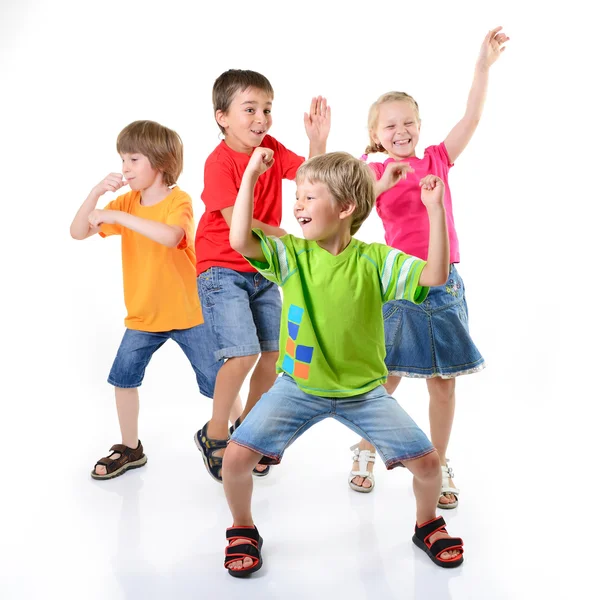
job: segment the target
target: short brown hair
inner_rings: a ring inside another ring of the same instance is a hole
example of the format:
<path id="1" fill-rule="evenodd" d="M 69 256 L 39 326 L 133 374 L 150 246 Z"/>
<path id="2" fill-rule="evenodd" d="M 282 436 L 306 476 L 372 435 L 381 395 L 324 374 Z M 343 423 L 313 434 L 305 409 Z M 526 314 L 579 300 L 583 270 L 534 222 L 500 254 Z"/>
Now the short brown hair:
<path id="1" fill-rule="evenodd" d="M 274 91 L 268 79 L 263 75 L 257 72 L 249 70 L 230 69 L 219 76 L 215 81 L 213 87 L 213 108 L 215 115 L 217 111 L 227 112 L 236 93 L 243 91 L 249 88 L 254 88 L 263 91 L 272 98 L 274 97 Z M 224 128 L 218 124 L 222 133 L 225 133 Z"/>
<path id="2" fill-rule="evenodd" d="M 174 185 L 183 169 L 183 146 L 181 138 L 176 132 L 153 121 L 141 120 L 132 123 L 125 127 L 119 134 L 117 141 L 117 150 L 119 154 L 129 153 L 127 154 L 139 153 L 147 157 L 152 167 L 162 173 L 164 183 L 168 186 Z"/>
<path id="3" fill-rule="evenodd" d="M 420 123 L 419 107 L 413 97 L 403 92 L 392 91 L 382 95 L 377 100 L 369 109 L 368 120 L 368 129 L 370 141 L 369 145 L 365 148 L 365 154 L 380 152 L 386 152 L 382 145 L 373 139 L 372 131 L 375 129 L 379 115 L 379 107 L 383 104 L 390 102 L 407 102 L 414 108 L 417 119 Z"/>
<path id="4" fill-rule="evenodd" d="M 297 171 L 296 180 L 298 182 L 306 179 L 310 182 L 320 182 L 327 186 L 336 203 L 345 209 L 353 203 L 356 207 L 352 215 L 351 234 L 354 235 L 370 213 L 375 203 L 374 178 L 368 166 L 362 161 L 345 152 L 333 152 L 314 157 L 302 164 Z"/>

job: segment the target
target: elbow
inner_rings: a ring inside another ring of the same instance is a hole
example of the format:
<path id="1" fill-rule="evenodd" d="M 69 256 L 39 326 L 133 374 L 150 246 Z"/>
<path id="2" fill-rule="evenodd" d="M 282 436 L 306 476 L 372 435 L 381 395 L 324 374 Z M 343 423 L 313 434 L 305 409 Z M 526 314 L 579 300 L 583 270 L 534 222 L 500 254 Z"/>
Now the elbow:
<path id="1" fill-rule="evenodd" d="M 82 236 L 79 232 L 75 230 L 71 227 L 70 232 L 72 239 L 77 240 L 82 240 L 86 237 L 84 236 Z"/>
<path id="2" fill-rule="evenodd" d="M 246 240 L 241 239 L 238 235 L 235 234 L 230 230 L 229 242 L 232 249 L 241 254 L 242 254 L 246 244 Z"/>

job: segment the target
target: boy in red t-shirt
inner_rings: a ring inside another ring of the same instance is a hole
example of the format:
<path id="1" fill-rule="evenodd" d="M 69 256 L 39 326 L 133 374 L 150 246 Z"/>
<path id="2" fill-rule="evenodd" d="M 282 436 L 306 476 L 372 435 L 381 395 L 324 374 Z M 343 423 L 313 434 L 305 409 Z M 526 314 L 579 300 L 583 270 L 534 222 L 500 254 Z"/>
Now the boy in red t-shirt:
<path id="1" fill-rule="evenodd" d="M 273 149 L 275 165 L 260 177 L 255 190 L 253 224 L 267 234 L 280 236 L 286 234 L 280 227 L 282 212 L 282 179 L 295 179 L 296 171 L 304 160 L 267 134 L 272 124 L 271 110 L 274 92 L 268 79 L 257 72 L 246 70 L 228 70 L 217 78 L 213 87 L 213 102 L 215 118 L 224 138 L 205 162 L 203 201 L 206 208 L 196 232 L 197 281 L 205 322 L 204 327 L 205 343 L 219 368 L 214 384 L 213 416 L 194 437 L 210 475 L 220 482 L 222 457 L 229 438 L 229 417 L 244 380 L 254 366 L 246 407 L 231 429 L 237 427 L 264 393 L 271 388 L 276 378 L 275 366 L 278 357 L 281 298 L 278 287 L 263 277 L 239 254 L 230 247 L 229 228 L 232 213 L 243 175 L 254 149 L 259 146 Z M 330 110 L 324 97 L 312 99 L 310 111 L 304 115 L 305 129 L 310 142 L 309 157 L 325 153 L 330 126 Z M 254 471 L 257 476 L 266 475 L 270 467 L 259 465 Z M 216 372 L 212 364 L 209 372 Z"/>

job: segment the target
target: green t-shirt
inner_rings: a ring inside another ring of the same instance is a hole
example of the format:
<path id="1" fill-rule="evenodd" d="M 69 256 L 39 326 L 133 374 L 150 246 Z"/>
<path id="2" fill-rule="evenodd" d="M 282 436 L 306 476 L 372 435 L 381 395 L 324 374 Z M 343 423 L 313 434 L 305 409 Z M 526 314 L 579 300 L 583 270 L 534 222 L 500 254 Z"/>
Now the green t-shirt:
<path id="1" fill-rule="evenodd" d="M 428 288 L 417 285 L 425 262 L 382 244 L 367 244 L 354 239 L 339 255 L 334 256 L 314 242 L 288 235 L 281 237 L 267 236 L 258 228 L 253 231 L 260 239 L 266 263 L 247 259 L 264 276 L 283 288 L 283 305 L 280 339 L 280 354 L 276 371 L 288 373 L 305 393 L 327 397 L 349 397 L 365 393 L 386 381 L 385 344 L 382 304 L 397 298 L 419 303 L 427 297 Z"/>

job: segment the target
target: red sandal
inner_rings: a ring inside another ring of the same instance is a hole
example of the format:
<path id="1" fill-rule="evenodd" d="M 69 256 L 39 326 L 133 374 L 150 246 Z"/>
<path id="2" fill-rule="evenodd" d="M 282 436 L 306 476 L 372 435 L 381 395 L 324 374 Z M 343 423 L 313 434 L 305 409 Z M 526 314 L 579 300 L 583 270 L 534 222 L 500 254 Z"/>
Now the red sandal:
<path id="1" fill-rule="evenodd" d="M 262 559 L 261 550 L 263 544 L 263 540 L 255 526 L 243 526 L 227 528 L 226 537 L 229 543 L 225 550 L 225 558 L 224 565 L 231 576 L 239 578 L 244 578 L 257 571 L 261 568 L 263 563 Z M 253 564 L 249 567 L 237 570 L 230 569 L 229 565 L 234 562 L 244 560 L 244 558 L 250 558 Z M 249 543 L 243 543 L 236 545 L 232 545 L 233 542 L 240 539 L 244 539 L 249 540 Z"/>
<path id="2" fill-rule="evenodd" d="M 414 543 L 427 554 L 436 565 L 445 568 L 452 568 L 457 567 L 463 563 L 463 542 L 461 538 L 441 538 L 431 544 L 429 541 L 432 535 L 437 532 L 442 532 L 447 533 L 445 520 L 441 517 L 438 517 L 419 526 L 415 524 L 415 533 L 412 538 Z M 441 554 L 451 550 L 458 550 L 459 554 L 453 558 L 447 559 L 442 559 Z"/>

